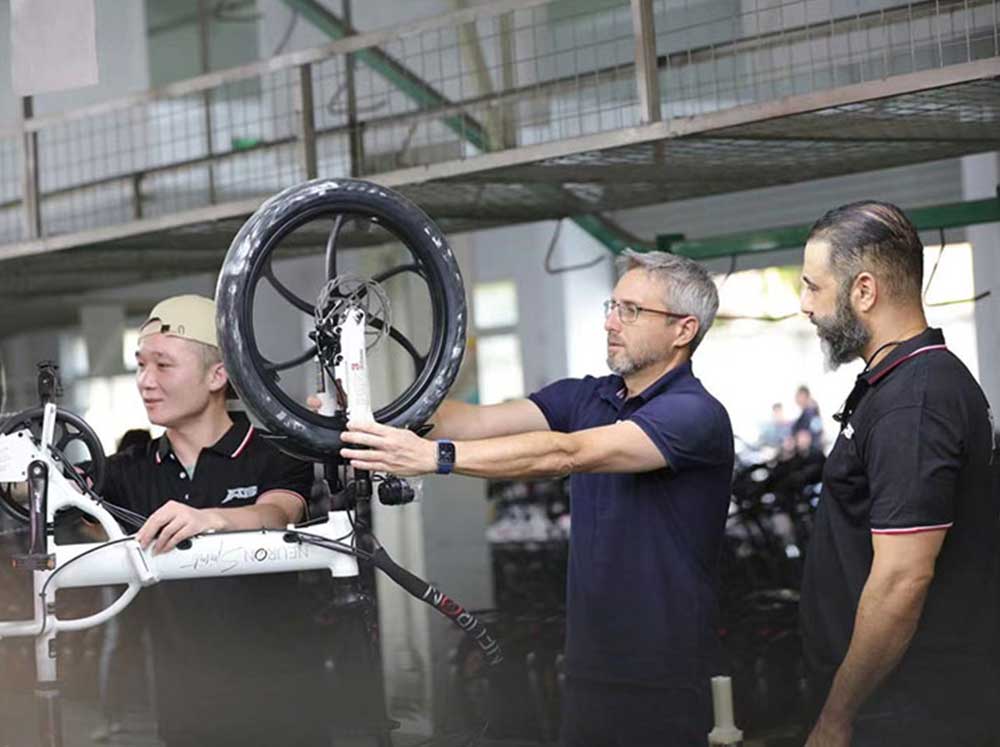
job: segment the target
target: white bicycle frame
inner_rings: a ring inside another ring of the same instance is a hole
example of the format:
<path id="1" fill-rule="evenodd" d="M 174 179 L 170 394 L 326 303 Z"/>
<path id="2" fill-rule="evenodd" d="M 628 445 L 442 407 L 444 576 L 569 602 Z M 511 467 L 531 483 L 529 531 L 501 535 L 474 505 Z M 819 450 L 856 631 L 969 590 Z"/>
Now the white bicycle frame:
<path id="1" fill-rule="evenodd" d="M 126 536 L 113 516 L 94 499 L 84 494 L 61 473 L 63 467 L 51 450 L 57 410 L 52 403 L 45 405 L 41 442 L 36 444 L 26 429 L 0 437 L 0 482 L 25 482 L 31 465 L 40 462 L 48 467 L 45 523 L 51 529 L 57 512 L 74 507 L 99 522 L 111 543 L 55 544 L 51 530 L 46 532 L 49 569 L 33 571 L 34 615 L 31 620 L 0 622 L 0 638 L 34 635 L 38 683 L 56 682 L 55 637 L 59 632 L 86 629 L 103 623 L 122 611 L 144 587 L 162 581 L 328 569 L 335 578 L 350 578 L 359 575 L 356 556 L 301 542 L 295 536 L 296 528 L 207 533 L 190 538 L 190 542 L 169 552 L 154 554 Z M 359 309 L 350 309 L 342 328 L 341 344 L 344 360 L 337 372 L 347 396 L 348 415 L 355 420 L 372 420 L 365 343 L 365 314 Z M 123 584 L 128 586 L 121 596 L 105 609 L 88 617 L 66 620 L 57 618 L 54 598 L 58 589 Z M 347 545 L 353 545 L 352 518 L 347 511 L 330 511 L 326 522 L 303 529 L 301 533 Z M 332 414 L 332 401 L 326 401 L 322 413 Z"/>

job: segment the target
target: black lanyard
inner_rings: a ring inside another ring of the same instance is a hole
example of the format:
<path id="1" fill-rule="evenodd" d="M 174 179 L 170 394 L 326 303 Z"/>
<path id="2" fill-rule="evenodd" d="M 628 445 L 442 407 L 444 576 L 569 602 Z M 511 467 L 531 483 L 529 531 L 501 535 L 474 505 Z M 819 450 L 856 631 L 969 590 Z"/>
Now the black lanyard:
<path id="1" fill-rule="evenodd" d="M 947 346 L 943 344 L 935 344 L 922 347 L 895 361 L 870 378 L 865 378 L 869 371 L 872 362 L 879 353 L 887 347 L 902 344 L 901 342 L 895 341 L 881 345 L 868 360 L 864 369 L 858 377 L 854 387 L 845 402 L 840 411 L 833 415 L 833 419 L 840 424 L 841 433 L 848 425 L 851 417 L 864 396 L 872 386 L 886 376 L 899 365 L 919 355 L 935 350 L 946 350 Z"/>

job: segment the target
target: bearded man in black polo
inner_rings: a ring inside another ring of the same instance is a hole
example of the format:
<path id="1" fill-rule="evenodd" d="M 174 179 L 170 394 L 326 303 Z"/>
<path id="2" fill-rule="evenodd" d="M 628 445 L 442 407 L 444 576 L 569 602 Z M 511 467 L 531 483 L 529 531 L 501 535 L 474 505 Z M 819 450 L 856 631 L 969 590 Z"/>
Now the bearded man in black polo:
<path id="1" fill-rule="evenodd" d="M 148 517 L 136 535 L 142 546 L 165 553 L 192 536 L 216 531 L 279 528 L 304 519 L 312 476 L 311 466 L 283 454 L 263 439 L 244 416 L 226 411 L 228 381 L 216 339 L 214 301 L 199 296 L 178 296 L 158 303 L 140 329 L 137 357 L 137 382 L 150 422 L 167 430 L 144 449 L 133 449 L 110 458 L 103 497 Z M 207 745 L 289 744 L 318 745 L 327 743 L 319 709 L 320 658 L 304 644 L 309 621 L 298 610 L 295 575 L 277 574 L 264 576 L 176 581 L 156 585 L 153 624 L 158 731 L 168 747 Z"/>
<path id="2" fill-rule="evenodd" d="M 862 357 L 866 364 L 839 415 L 840 432 L 823 471 L 823 491 L 808 552 L 801 601 L 804 642 L 819 713 L 807 747 L 860 745 L 957 746 L 992 744 L 989 714 L 995 702 L 991 658 L 996 631 L 997 519 L 1000 508 L 993 486 L 995 455 L 992 420 L 985 396 L 963 363 L 948 350 L 941 330 L 928 327 L 922 306 L 923 248 L 914 227 L 898 207 L 878 202 L 858 202 L 833 210 L 814 225 L 804 250 L 801 307 L 815 325 L 831 367 Z"/>

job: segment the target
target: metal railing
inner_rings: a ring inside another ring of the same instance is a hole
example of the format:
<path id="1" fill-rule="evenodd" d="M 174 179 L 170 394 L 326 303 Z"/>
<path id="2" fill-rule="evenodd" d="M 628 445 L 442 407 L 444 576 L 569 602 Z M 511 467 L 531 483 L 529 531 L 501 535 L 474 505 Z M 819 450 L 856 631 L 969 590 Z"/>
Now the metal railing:
<path id="1" fill-rule="evenodd" d="M 886 0 L 657 0 L 611 0 L 582 3 L 548 0 L 499 0 L 488 6 L 462 10 L 387 31 L 354 35 L 321 47 L 187 80 L 142 93 L 59 114 L 25 117 L 17 128 L 0 133 L 0 245 L 181 214 L 208 206 L 253 201 L 311 176 L 368 176 L 636 126 L 1000 55 L 998 0 L 924 0 L 902 3 Z"/>

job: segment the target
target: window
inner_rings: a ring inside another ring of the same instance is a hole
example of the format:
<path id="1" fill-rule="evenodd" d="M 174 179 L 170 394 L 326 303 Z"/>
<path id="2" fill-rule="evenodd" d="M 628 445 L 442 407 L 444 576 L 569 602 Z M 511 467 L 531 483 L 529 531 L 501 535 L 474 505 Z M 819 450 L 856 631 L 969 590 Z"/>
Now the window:
<path id="1" fill-rule="evenodd" d="M 122 348 L 123 360 L 123 366 L 125 371 L 135 371 L 137 367 L 135 356 L 138 346 L 138 329 L 127 329 L 123 335 L 123 344 Z"/>
<path id="2" fill-rule="evenodd" d="M 518 308 L 516 287 L 513 281 L 495 282 L 476 284 L 474 291 L 475 328 L 480 331 L 515 327 L 518 322 Z"/>
<path id="3" fill-rule="evenodd" d="M 479 334 L 476 345 L 479 399 L 480 404 L 493 404 L 524 396 L 524 380 L 520 337 L 517 330 L 519 316 L 516 286 L 512 280 L 476 284 L 473 293 L 474 325 Z"/>
<path id="4" fill-rule="evenodd" d="M 86 376 L 89 371 L 89 363 L 86 343 L 84 338 L 81 334 L 73 332 L 65 332 L 58 335 L 58 360 L 60 380 L 64 383 Z"/>
<path id="5" fill-rule="evenodd" d="M 500 334 L 480 337 L 477 344 L 477 362 L 480 404 L 494 404 L 524 396 L 523 372 L 519 336 L 515 334 Z"/>

